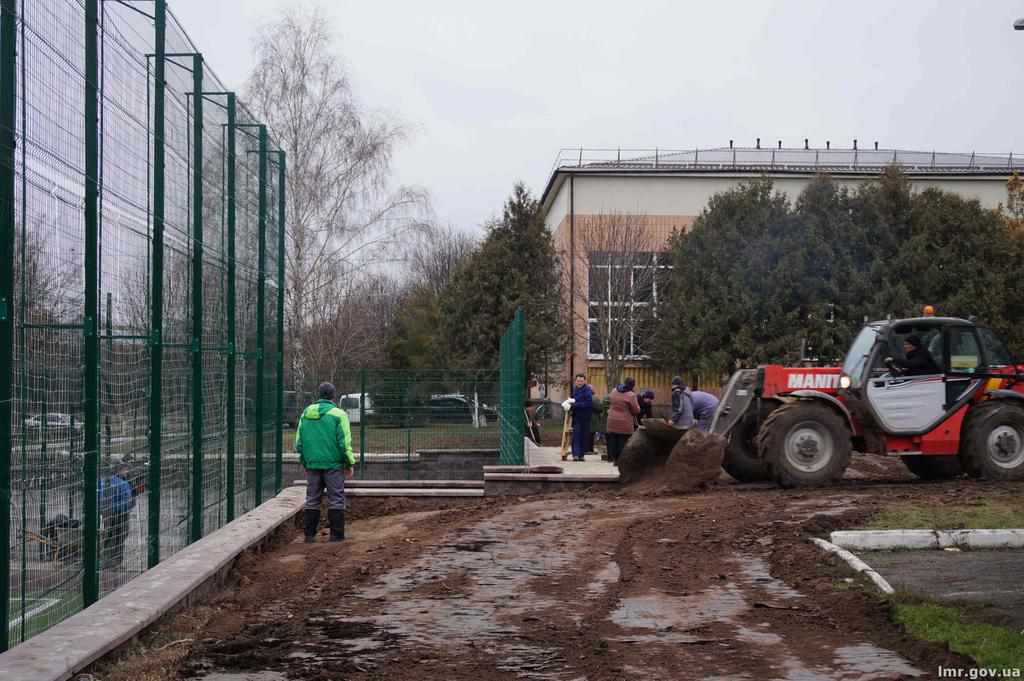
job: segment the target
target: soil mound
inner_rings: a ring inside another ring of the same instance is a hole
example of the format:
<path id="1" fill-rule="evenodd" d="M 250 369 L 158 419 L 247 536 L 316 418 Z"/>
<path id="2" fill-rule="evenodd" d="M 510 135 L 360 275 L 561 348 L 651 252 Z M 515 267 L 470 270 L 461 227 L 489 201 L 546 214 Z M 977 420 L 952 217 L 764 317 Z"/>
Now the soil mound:
<path id="1" fill-rule="evenodd" d="M 719 477 L 725 449 L 725 439 L 720 436 L 690 428 L 673 448 L 664 469 L 663 476 L 666 491 L 673 493 L 682 493 L 695 490 Z"/>
<path id="2" fill-rule="evenodd" d="M 649 421 L 631 436 L 619 458 L 618 465 L 621 483 L 644 493 L 680 493 L 692 491 L 719 477 L 725 448 L 725 440 L 719 436 L 692 429 L 685 431 L 660 422 Z"/>
<path id="3" fill-rule="evenodd" d="M 657 471 L 663 469 L 671 453 L 676 441 L 682 436 L 682 431 L 677 431 L 676 439 L 672 440 L 667 433 L 658 432 L 656 436 L 646 424 L 631 435 L 618 459 L 618 468 L 621 483 L 628 485 L 648 478 Z"/>

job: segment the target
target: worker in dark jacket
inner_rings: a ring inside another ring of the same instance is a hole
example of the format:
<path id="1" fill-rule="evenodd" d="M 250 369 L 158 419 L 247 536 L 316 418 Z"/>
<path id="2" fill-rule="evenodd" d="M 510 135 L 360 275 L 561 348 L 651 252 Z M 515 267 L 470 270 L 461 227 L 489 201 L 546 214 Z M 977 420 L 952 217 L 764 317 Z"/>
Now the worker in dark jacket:
<path id="1" fill-rule="evenodd" d="M 679 410 L 673 413 L 671 424 L 678 428 L 687 428 L 696 427 L 703 432 L 709 432 L 712 421 L 720 400 L 713 395 L 702 391 L 692 391 L 684 385 L 679 402 Z"/>
<path id="2" fill-rule="evenodd" d="M 686 386 L 681 376 L 676 376 L 672 379 L 671 386 L 671 410 L 672 420 L 675 421 L 675 415 L 680 412 L 682 407 L 681 403 L 683 398 L 682 396 Z"/>
<path id="3" fill-rule="evenodd" d="M 893 360 L 891 364 L 895 371 L 904 376 L 913 376 L 941 374 L 941 370 L 928 350 L 924 348 L 921 338 L 917 335 L 911 334 L 906 337 L 903 343 L 904 359 Z"/>
<path id="4" fill-rule="evenodd" d="M 654 390 L 650 389 L 644 389 L 639 396 L 639 402 L 640 412 L 638 416 L 638 425 L 642 424 L 644 419 L 653 418 L 653 404 L 656 394 Z"/>
<path id="5" fill-rule="evenodd" d="M 355 459 L 352 451 L 350 426 L 347 414 L 334 403 L 336 388 L 330 383 L 322 383 L 318 389 L 320 399 L 303 411 L 296 431 L 295 446 L 300 456 L 300 462 L 306 471 L 307 493 L 304 512 L 305 543 L 313 543 L 319 526 L 321 497 L 325 487 L 327 491 L 328 518 L 330 527 L 330 542 L 342 541 L 345 537 L 344 500 L 344 479 L 352 476 Z"/>
<path id="6" fill-rule="evenodd" d="M 593 390 L 586 382 L 586 377 L 582 374 L 578 374 L 575 378 L 575 388 L 573 392 L 571 405 L 573 429 L 572 444 L 572 456 L 574 461 L 583 461 L 585 453 L 592 447 L 590 434 L 593 411 Z"/>

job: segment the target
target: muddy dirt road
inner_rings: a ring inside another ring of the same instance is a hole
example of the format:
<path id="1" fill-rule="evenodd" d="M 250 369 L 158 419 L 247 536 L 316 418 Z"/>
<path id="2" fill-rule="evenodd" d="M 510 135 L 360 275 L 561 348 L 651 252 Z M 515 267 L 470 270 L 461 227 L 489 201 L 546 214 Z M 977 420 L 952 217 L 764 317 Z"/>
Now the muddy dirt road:
<path id="1" fill-rule="evenodd" d="M 193 641 L 177 646 L 175 655 L 160 662 L 165 675 L 149 675 L 140 656 L 107 669 L 102 678 L 208 678 L 218 681 L 355 679 L 401 681 L 415 679 L 567 681 L 609 679 L 863 679 L 933 678 L 939 666 L 968 667 L 972 663 L 936 645 L 916 642 L 889 622 L 884 602 L 849 581 L 849 572 L 825 559 L 805 538 L 858 521 L 889 500 L 930 499 L 959 504 L 982 496 L 1020 494 L 1016 488 L 970 482 L 934 484 L 854 482 L 826 490 L 792 491 L 724 485 L 697 495 L 661 497 L 602 494 L 488 501 L 469 507 L 379 515 L 351 522 L 346 543 L 305 545 L 299 539 L 270 553 L 246 559 L 237 571 L 237 583 L 190 623 Z M 357 499 L 352 514 L 402 510 L 401 503 L 384 510 Z"/>

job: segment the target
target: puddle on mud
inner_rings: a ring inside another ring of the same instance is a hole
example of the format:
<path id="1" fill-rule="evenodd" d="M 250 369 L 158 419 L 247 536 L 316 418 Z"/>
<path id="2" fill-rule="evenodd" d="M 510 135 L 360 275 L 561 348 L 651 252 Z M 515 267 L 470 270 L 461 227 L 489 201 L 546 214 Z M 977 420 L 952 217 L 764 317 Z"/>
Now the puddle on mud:
<path id="1" fill-rule="evenodd" d="M 850 670 L 851 676 L 856 671 L 858 679 L 889 679 L 900 675 L 914 677 L 921 677 L 924 673 L 910 665 L 905 659 L 890 651 L 882 649 L 870 644 L 859 645 L 836 648 L 834 663 L 844 670 Z"/>
<path id="2" fill-rule="evenodd" d="M 760 631 L 741 626 L 736 629 L 737 640 L 758 645 L 775 645 L 781 643 L 783 640 L 781 636 L 770 632 Z"/>
<path id="3" fill-rule="evenodd" d="M 772 631 L 769 622 L 747 623 L 741 621 L 744 615 L 753 611 L 754 605 L 762 600 L 784 607 L 790 602 L 805 598 L 802 594 L 770 575 L 768 565 L 758 556 L 740 554 L 732 558 L 739 568 L 734 581 L 712 586 L 699 593 L 677 596 L 657 591 L 621 599 L 618 607 L 608 618 L 623 629 L 624 636 L 609 639 L 618 642 L 658 645 L 692 643 L 699 639 L 719 640 L 721 633 L 706 636 L 695 631 L 714 624 L 733 628 L 729 639 L 753 645 L 774 647 L 773 655 L 782 655 L 777 669 L 790 681 L 833 681 L 837 679 L 889 679 L 903 676 L 914 677 L 924 675 L 899 655 L 867 643 L 840 647 L 824 644 L 822 649 L 834 657 L 829 667 L 808 667 L 787 647 L 785 637 Z M 716 678 L 742 679 L 748 676 L 723 675 Z M 654 670 L 645 670 L 644 675 L 650 677 Z"/>
<path id="4" fill-rule="evenodd" d="M 856 510 L 856 497 L 835 497 L 827 499 L 817 499 L 795 500 L 790 503 L 788 510 L 796 512 L 792 519 L 784 522 L 784 524 L 796 524 L 810 519 L 817 515 L 830 516 L 838 516 Z"/>
<path id="5" fill-rule="evenodd" d="M 547 516 L 523 533 L 524 524 L 533 520 L 539 509 L 546 509 L 553 502 L 545 501 L 522 505 L 465 530 L 452 533 L 446 543 L 430 548 L 412 563 L 380 576 L 375 583 L 356 592 L 348 603 L 345 620 L 351 623 L 363 622 L 401 639 L 403 644 L 445 649 L 484 645 L 495 657 L 498 668 L 519 678 L 540 681 L 569 681 L 574 676 L 557 648 L 526 643 L 519 638 L 523 629 L 543 627 L 543 621 L 557 611 L 574 620 L 574 613 L 565 612 L 564 604 L 533 592 L 529 583 L 536 578 L 552 581 L 575 570 L 576 556 L 584 547 L 587 525 L 580 522 L 584 509 L 559 508 L 559 516 Z M 379 639 L 357 636 L 336 642 L 367 662 L 385 653 Z M 587 593 L 599 594 L 620 578 L 617 564 L 610 562 L 596 577 Z M 463 575 L 457 592 L 431 596 L 416 592 L 455 574 Z"/>
<path id="6" fill-rule="evenodd" d="M 804 595 L 792 588 L 784 582 L 771 576 L 769 566 L 761 557 L 745 555 L 734 557 L 733 561 L 739 565 L 746 582 L 755 585 L 769 595 L 789 599 L 797 599 L 804 598 Z"/>
<path id="7" fill-rule="evenodd" d="M 741 591 L 731 584 L 724 587 L 715 586 L 699 594 L 684 596 L 672 596 L 657 592 L 647 595 L 622 599 L 618 609 L 611 614 L 610 619 L 622 629 L 686 630 L 698 628 L 718 621 L 729 620 L 747 609 L 747 604 Z"/>
<path id="8" fill-rule="evenodd" d="M 594 575 L 593 579 L 587 587 L 588 597 L 593 598 L 599 597 L 605 593 L 610 585 L 617 583 L 621 576 L 621 571 L 617 562 L 613 561 L 609 561 L 603 569 Z"/>
<path id="9" fill-rule="evenodd" d="M 287 677 L 283 672 L 265 671 L 258 672 L 215 672 L 199 677 L 193 677 L 195 681 L 287 681 Z"/>

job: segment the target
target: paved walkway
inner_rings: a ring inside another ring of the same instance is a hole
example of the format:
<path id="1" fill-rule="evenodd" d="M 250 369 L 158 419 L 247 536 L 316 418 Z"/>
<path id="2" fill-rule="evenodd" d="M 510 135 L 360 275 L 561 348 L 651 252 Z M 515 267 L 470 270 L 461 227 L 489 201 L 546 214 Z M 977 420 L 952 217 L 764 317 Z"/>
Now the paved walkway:
<path id="1" fill-rule="evenodd" d="M 602 461 L 599 455 L 593 454 L 585 456 L 584 462 L 575 462 L 570 458 L 565 461 L 560 460 L 560 447 L 538 446 L 526 439 L 525 453 L 527 466 L 553 465 L 562 467 L 564 472 L 569 474 L 604 475 L 616 475 L 619 471 L 614 465 L 606 461 Z"/>
<path id="2" fill-rule="evenodd" d="M 914 550 L 910 551 L 863 551 L 858 554 L 897 589 L 906 590 L 941 601 L 953 603 L 964 602 L 990 606 L 989 611 L 1018 630 L 1024 628 L 1024 590 L 1020 589 L 1024 576 L 1024 550 L 980 550 L 968 551 Z"/>

